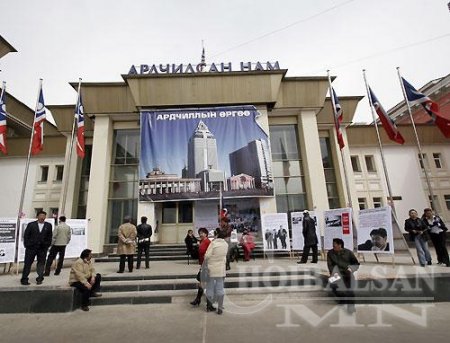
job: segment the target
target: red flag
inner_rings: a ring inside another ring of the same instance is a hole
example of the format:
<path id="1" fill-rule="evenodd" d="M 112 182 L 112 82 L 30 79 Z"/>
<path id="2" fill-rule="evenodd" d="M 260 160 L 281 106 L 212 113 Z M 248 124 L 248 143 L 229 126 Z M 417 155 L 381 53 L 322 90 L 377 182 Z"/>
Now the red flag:
<path id="1" fill-rule="evenodd" d="M 79 94 L 78 104 L 77 105 L 75 113 L 77 125 L 77 154 L 80 158 L 84 158 L 85 156 L 85 143 L 84 134 L 85 128 L 84 123 L 85 125 L 84 116 L 84 107 L 83 109 L 81 94 Z"/>
<path id="2" fill-rule="evenodd" d="M 369 93 L 371 98 L 371 102 L 389 138 L 393 141 L 399 144 L 404 144 L 405 142 L 397 127 L 393 121 L 386 112 L 377 98 L 369 86 Z"/>
<path id="3" fill-rule="evenodd" d="M 44 100 L 42 88 L 42 84 L 41 84 L 38 101 L 36 108 L 33 128 L 34 130 L 32 145 L 31 154 L 35 155 L 39 153 L 43 150 L 43 137 L 44 139 L 43 124 L 45 120 L 46 114 Z"/>
<path id="4" fill-rule="evenodd" d="M 333 112 L 334 110 L 335 121 L 335 125 L 337 136 L 338 143 L 341 150 L 345 147 L 345 145 L 342 133 L 340 127 L 341 124 L 343 119 L 343 111 L 338 98 L 333 88 L 331 88 L 332 94 L 332 100 L 334 103 Z"/>
<path id="5" fill-rule="evenodd" d="M 429 114 L 432 120 L 444 135 L 446 138 L 450 138 L 450 120 L 440 113 L 438 104 L 432 101 L 429 97 L 424 94 L 419 92 L 408 82 L 403 78 L 402 79 L 407 98 L 410 103 L 420 103 L 428 114 Z"/>

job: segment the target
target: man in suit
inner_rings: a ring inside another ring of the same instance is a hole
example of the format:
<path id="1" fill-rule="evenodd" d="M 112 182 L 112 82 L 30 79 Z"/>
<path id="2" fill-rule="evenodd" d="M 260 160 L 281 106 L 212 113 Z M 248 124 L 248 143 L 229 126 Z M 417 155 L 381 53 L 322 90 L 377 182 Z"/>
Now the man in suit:
<path id="1" fill-rule="evenodd" d="M 37 214 L 37 220 L 29 223 L 26 228 L 24 234 L 24 239 L 25 255 L 24 266 L 21 281 L 21 285 L 30 285 L 28 278 L 34 259 L 37 258 L 37 272 L 38 276 L 36 279 L 36 284 L 41 285 L 44 279 L 44 271 L 47 253 L 48 249 L 52 242 L 52 224 L 45 222 L 46 216 L 46 212 L 40 210 Z"/>
<path id="2" fill-rule="evenodd" d="M 123 273 L 125 268 L 125 261 L 127 258 L 128 264 L 128 268 L 129 272 L 133 272 L 133 257 L 136 252 L 136 244 L 137 230 L 135 225 L 131 223 L 131 217 L 127 215 L 124 219 L 124 223 L 119 227 L 118 234 L 118 243 L 117 254 L 120 256 L 119 269 L 117 273 Z"/>
<path id="3" fill-rule="evenodd" d="M 147 217 L 143 216 L 141 218 L 141 224 L 137 226 L 138 249 L 137 264 L 136 269 L 140 269 L 142 254 L 143 251 L 145 254 L 145 266 L 147 270 L 149 267 L 149 258 L 150 238 L 152 235 L 152 229 L 151 225 L 147 224 Z"/>
<path id="4" fill-rule="evenodd" d="M 59 253 L 59 256 L 57 266 L 54 275 L 59 275 L 63 266 L 64 259 L 66 247 L 71 239 L 71 228 L 66 223 L 66 216 L 59 216 L 59 225 L 55 229 L 53 233 L 52 243 L 45 267 L 45 272 L 44 276 L 49 276 L 52 263 Z"/>
<path id="5" fill-rule="evenodd" d="M 296 263 L 302 264 L 306 263 L 309 255 L 310 249 L 312 249 L 312 263 L 318 263 L 318 238 L 316 232 L 316 224 L 314 219 L 310 217 L 309 211 L 306 210 L 302 213 L 304 214 L 303 221 L 303 227 L 302 232 L 304 239 L 304 245 L 303 252 L 301 260 Z"/>

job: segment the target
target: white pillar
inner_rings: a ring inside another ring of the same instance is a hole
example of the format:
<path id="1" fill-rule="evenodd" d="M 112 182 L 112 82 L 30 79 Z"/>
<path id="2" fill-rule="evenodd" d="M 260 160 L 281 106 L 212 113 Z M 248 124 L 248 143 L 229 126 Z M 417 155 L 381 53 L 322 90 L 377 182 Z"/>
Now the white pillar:
<path id="1" fill-rule="evenodd" d="M 315 111 L 305 111 L 304 109 L 298 117 L 300 142 L 301 148 L 303 169 L 305 174 L 305 184 L 310 210 L 318 209 L 323 210 L 329 209 L 328 199 L 325 176 L 321 154 L 319 133 Z"/>
<path id="2" fill-rule="evenodd" d="M 113 145 L 113 133 L 112 122 L 108 116 L 103 117 L 97 116 L 95 120 L 92 157 L 91 162 L 91 172 L 90 176 L 86 218 L 88 219 L 88 225 L 89 229 L 88 236 L 88 248 L 92 249 L 94 253 L 98 253 L 103 252 L 103 245 L 105 242 L 107 219 L 108 199 L 111 160 Z"/>

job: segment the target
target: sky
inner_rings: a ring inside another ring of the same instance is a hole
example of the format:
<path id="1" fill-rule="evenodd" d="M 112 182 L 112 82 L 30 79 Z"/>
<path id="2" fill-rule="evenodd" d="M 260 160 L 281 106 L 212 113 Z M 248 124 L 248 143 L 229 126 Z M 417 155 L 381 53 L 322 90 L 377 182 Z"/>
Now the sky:
<path id="1" fill-rule="evenodd" d="M 36 102 L 39 78 L 43 78 L 44 96 L 47 105 L 76 103 L 76 91 L 68 84 L 82 78 L 84 82 L 107 82 L 122 81 L 121 74 L 126 74 L 131 65 L 170 63 L 197 64 L 200 60 L 203 39 L 206 48 L 206 63 L 232 62 L 236 66 L 239 62 L 278 61 L 282 69 L 288 69 L 287 76 L 325 76 L 328 70 L 337 77 L 333 84 L 338 96 L 363 96 L 366 92 L 361 69 L 366 69 L 368 81 L 384 108 L 388 109 L 403 100 L 396 68 L 400 67 L 401 75 L 417 88 L 450 72 L 450 13 L 447 4 L 450 0 L 257 0 L 94 0 L 63 1 L 59 0 L 0 0 L 0 33 L 18 52 L 8 54 L 0 60 L 0 80 L 7 82 L 7 91 L 34 110 Z M 365 98 L 359 104 L 354 118 L 354 122 L 371 122 L 371 111 Z"/>

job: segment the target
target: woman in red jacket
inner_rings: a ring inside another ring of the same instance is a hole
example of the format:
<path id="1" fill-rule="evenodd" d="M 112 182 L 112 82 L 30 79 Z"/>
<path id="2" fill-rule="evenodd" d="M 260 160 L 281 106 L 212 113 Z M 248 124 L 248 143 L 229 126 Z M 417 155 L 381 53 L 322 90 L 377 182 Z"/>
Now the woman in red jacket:
<path id="1" fill-rule="evenodd" d="M 249 233 L 247 229 L 245 229 L 240 240 L 240 244 L 242 247 L 244 251 L 244 261 L 246 261 L 246 262 L 250 260 L 250 256 L 252 251 L 255 247 L 254 239 L 253 235 Z"/>
<path id="2" fill-rule="evenodd" d="M 190 304 L 194 306 L 199 306 L 201 302 L 201 298 L 204 292 L 204 290 L 200 281 L 201 269 L 204 260 L 205 254 L 211 241 L 208 238 L 208 230 L 205 228 L 200 228 L 198 231 L 200 242 L 198 250 L 200 270 L 197 275 L 198 282 L 199 280 L 197 297 Z"/>

